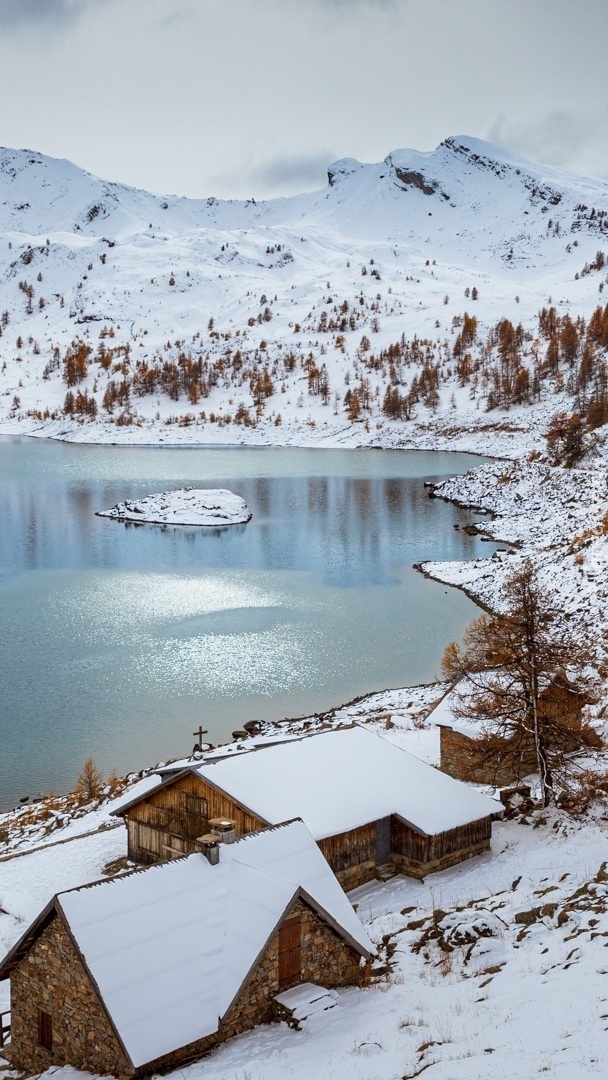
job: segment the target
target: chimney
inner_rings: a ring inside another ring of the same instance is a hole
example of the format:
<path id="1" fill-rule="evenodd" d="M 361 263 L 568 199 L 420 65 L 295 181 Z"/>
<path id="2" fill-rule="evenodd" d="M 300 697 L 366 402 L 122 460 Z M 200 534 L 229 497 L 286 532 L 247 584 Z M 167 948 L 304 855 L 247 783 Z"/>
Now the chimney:
<path id="1" fill-rule="evenodd" d="M 196 842 L 200 847 L 201 853 L 205 855 L 211 865 L 218 865 L 220 858 L 219 841 L 218 836 L 214 833 L 209 833 L 198 837 Z"/>
<path id="2" fill-rule="evenodd" d="M 236 828 L 236 824 L 234 820 L 223 818 L 209 819 L 209 826 L 211 833 L 215 837 L 218 842 L 228 844 L 234 843 L 237 839 Z"/>

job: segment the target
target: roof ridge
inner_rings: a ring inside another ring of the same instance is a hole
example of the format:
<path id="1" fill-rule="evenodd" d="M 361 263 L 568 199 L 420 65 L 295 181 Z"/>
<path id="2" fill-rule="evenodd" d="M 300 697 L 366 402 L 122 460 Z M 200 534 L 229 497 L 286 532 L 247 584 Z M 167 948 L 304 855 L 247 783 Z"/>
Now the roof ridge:
<path id="1" fill-rule="evenodd" d="M 262 740 L 247 748 L 244 743 L 240 744 L 248 754 L 279 747 L 311 738 L 357 727 L 356 721 L 339 727 L 327 728 L 321 730 L 290 733 L 284 738 Z M 235 744 L 225 744 L 228 748 L 225 753 L 197 761 L 194 765 L 195 769 L 232 759 L 237 759 L 242 755 L 230 748 Z"/>

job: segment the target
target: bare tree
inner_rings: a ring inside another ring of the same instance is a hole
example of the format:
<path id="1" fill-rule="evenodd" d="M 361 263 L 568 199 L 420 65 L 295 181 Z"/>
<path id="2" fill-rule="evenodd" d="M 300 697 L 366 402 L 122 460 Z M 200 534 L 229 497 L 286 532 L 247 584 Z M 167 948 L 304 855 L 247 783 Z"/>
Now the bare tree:
<path id="1" fill-rule="evenodd" d="M 542 800 L 545 806 L 555 801 L 555 778 L 563 780 L 572 762 L 572 753 L 595 737 L 580 721 L 580 707 L 590 699 L 566 677 L 566 668 L 580 670 L 589 659 L 588 654 L 557 622 L 558 611 L 552 598 L 540 589 L 530 562 L 526 561 L 506 581 L 504 590 L 505 612 L 501 614 L 481 614 L 465 631 L 463 648 L 453 642 L 446 647 L 442 663 L 444 674 L 453 681 L 460 680 L 454 712 L 469 720 L 479 721 L 480 730 L 479 747 L 484 756 L 501 755 L 501 765 L 510 758 L 515 771 L 527 760 L 535 760 L 540 780 Z"/>

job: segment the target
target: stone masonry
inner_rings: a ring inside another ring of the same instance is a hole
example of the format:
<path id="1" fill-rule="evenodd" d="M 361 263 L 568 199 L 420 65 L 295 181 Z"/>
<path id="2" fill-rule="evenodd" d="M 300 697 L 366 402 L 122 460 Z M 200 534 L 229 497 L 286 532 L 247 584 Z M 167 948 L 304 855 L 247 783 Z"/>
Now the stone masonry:
<path id="1" fill-rule="evenodd" d="M 361 975 L 359 954 L 347 945 L 339 935 L 307 905 L 300 903 L 292 914 L 300 913 L 302 921 L 302 980 L 319 984 L 327 988 L 335 988 L 358 983 Z"/>
<path id="2" fill-rule="evenodd" d="M 91 982 L 59 917 L 55 916 L 11 975 L 11 1059 L 13 1064 L 29 1073 L 39 1073 L 52 1065 L 67 1064 L 105 1074 L 121 1075 L 131 1071 Z M 38 1044 L 38 1009 L 50 1014 L 52 1020 L 53 1040 L 52 1050 L 47 1050 Z"/>
<path id="3" fill-rule="evenodd" d="M 155 1071 L 166 1071 L 199 1057 L 231 1037 L 273 1019 L 273 999 L 279 991 L 279 937 L 277 932 L 268 944 L 254 971 L 228 1012 L 216 1033 L 171 1053 L 134 1072 L 126 1060 L 93 986 L 60 919 L 55 917 L 13 972 L 11 978 L 12 1027 L 11 1054 L 13 1063 L 28 1073 L 41 1072 L 53 1064 L 68 1064 L 99 1073 L 118 1076 L 146 1074 Z M 300 914 L 302 927 L 301 980 L 318 983 L 328 988 L 357 984 L 361 975 L 361 957 L 336 932 L 305 903 L 298 900 L 284 918 Z M 38 1008 L 52 1015 L 54 1047 L 49 1051 L 38 1045 Z"/>
<path id="4" fill-rule="evenodd" d="M 351 867 L 335 873 L 336 878 L 346 893 L 360 886 L 377 878 L 377 868 L 374 860 L 367 860 L 366 862 Z"/>
<path id="5" fill-rule="evenodd" d="M 444 870 L 490 850 L 491 844 L 490 839 L 479 842 L 465 850 L 459 850 L 448 852 L 437 858 L 423 863 L 396 853 L 391 853 L 391 860 L 399 872 L 411 877 L 423 880 L 430 874 Z"/>

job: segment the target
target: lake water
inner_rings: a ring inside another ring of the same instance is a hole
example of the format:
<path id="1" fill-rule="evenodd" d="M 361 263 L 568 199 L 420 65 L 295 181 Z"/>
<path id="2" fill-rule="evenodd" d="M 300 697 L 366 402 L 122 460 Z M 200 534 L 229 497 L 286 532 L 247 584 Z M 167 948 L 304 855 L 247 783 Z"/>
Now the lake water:
<path id="1" fill-rule="evenodd" d="M 300 715 L 341 703 L 363 692 L 436 678 L 444 645 L 460 635 L 477 610 L 463 594 L 426 580 L 411 567 L 418 560 L 471 558 L 492 548 L 452 527 L 471 519 L 467 512 L 428 497 L 422 481 L 464 471 L 482 460 L 466 455 L 417 452 L 278 449 L 191 449 L 94 447 L 0 438 L 0 806 L 5 808 L 25 793 L 69 790 L 89 753 L 104 772 L 127 770 L 190 752 L 200 722 L 213 742 L 224 741 L 247 720 Z M 250 524 L 219 530 L 123 525 L 94 515 L 121 500 L 185 485 L 228 487 L 244 497 L 254 514 Z"/>

